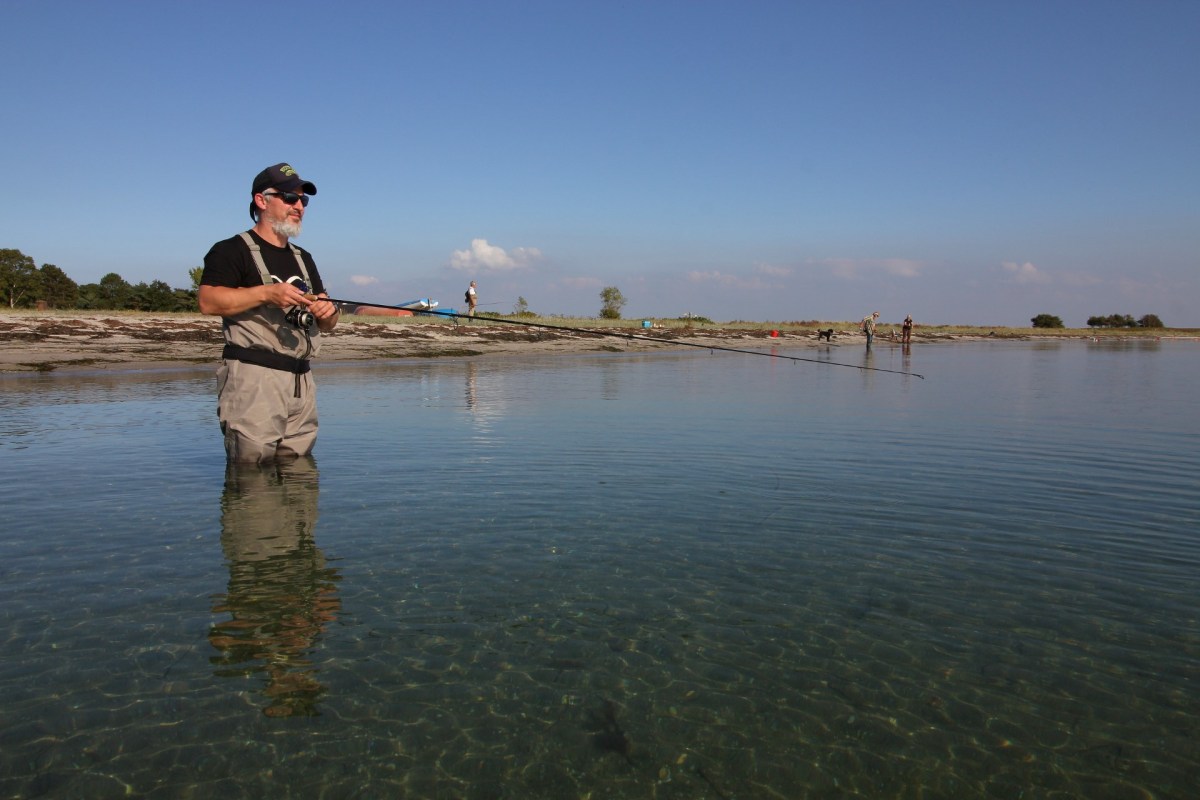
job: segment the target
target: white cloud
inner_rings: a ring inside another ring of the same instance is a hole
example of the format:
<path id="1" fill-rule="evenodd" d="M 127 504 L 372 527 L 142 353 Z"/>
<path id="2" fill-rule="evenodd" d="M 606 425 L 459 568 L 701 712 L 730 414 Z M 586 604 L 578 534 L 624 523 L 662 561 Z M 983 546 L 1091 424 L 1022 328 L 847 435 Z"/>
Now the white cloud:
<path id="1" fill-rule="evenodd" d="M 1018 264 L 1014 262 L 1004 262 L 1002 265 L 1004 270 L 1012 275 L 1016 283 L 1021 284 L 1032 284 L 1045 283 L 1049 281 L 1049 277 L 1039 271 L 1037 267 L 1030 262 L 1026 262 L 1023 264 Z"/>
<path id="2" fill-rule="evenodd" d="M 510 271 L 528 267 L 531 263 L 540 259 L 542 255 L 538 248 L 515 247 L 510 253 L 503 248 L 489 243 L 486 239 L 473 239 L 469 248 L 452 252 L 449 263 L 449 267 L 456 270 L 474 273 L 490 273 Z"/>
<path id="3" fill-rule="evenodd" d="M 856 279 L 858 276 L 858 262 L 852 259 L 839 258 L 841 259 L 827 259 L 821 260 L 816 263 L 831 267 L 831 271 L 835 277 L 846 279 Z"/>
<path id="4" fill-rule="evenodd" d="M 732 277 L 718 271 L 709 271 L 705 272 L 697 271 L 690 271 L 687 276 L 689 281 L 697 283 L 707 283 L 711 282 L 722 283 L 726 282 Z"/>
<path id="5" fill-rule="evenodd" d="M 692 271 L 688 273 L 687 277 L 690 282 L 697 283 L 709 283 L 721 286 L 739 289 L 758 289 L 767 288 L 771 285 L 757 277 L 748 278 L 713 270 L 715 271 Z"/>
<path id="6" fill-rule="evenodd" d="M 884 259 L 831 258 L 810 261 L 809 263 L 829 267 L 835 277 L 852 280 L 876 272 L 883 272 L 897 277 L 908 278 L 918 278 L 925 266 L 922 262 L 909 259 L 894 258 Z"/>
<path id="7" fill-rule="evenodd" d="M 351 283 L 356 286 L 368 286 L 379 283 L 379 279 L 373 276 L 357 275 L 353 275 L 349 278 Z"/>
<path id="8" fill-rule="evenodd" d="M 760 264 L 755 267 L 755 272 L 772 277 L 786 277 L 792 274 L 794 270 L 788 267 L 781 267 L 768 264 Z"/>
<path id="9" fill-rule="evenodd" d="M 887 273 L 898 277 L 911 278 L 919 277 L 922 267 L 920 262 L 907 259 L 884 259 L 877 262 L 879 267 Z"/>

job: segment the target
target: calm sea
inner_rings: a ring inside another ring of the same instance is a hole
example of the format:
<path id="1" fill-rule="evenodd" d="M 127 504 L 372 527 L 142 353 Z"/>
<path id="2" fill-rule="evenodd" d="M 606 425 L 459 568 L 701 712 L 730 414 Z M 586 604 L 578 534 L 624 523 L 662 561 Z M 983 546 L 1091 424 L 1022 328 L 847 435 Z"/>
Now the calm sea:
<path id="1" fill-rule="evenodd" d="M 322 427 L 315 457 L 280 468 L 225 471 L 210 371 L 0 377 L 0 796 L 214 798 L 1192 798 L 1200 779 L 1200 353 L 1195 342 L 985 343 L 790 351 L 852 367 L 697 351 L 319 366 Z M 925 379 L 852 368 L 856 365 L 920 373 Z"/>

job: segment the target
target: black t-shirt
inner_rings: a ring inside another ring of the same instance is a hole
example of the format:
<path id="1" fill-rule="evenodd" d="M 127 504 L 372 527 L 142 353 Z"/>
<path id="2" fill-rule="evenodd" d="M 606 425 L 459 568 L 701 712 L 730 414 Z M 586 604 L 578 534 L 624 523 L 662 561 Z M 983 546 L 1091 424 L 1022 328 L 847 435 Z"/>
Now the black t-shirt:
<path id="1" fill-rule="evenodd" d="M 263 282 L 250 250 L 239 234 L 213 245 L 204 259 L 204 267 L 200 284 L 233 288 L 260 286 Z M 268 272 L 283 282 L 294 276 L 302 276 L 291 247 L 278 247 L 267 242 L 251 230 L 251 235 L 259 245 Z M 310 281 L 310 293 L 319 294 L 326 290 L 310 253 L 299 247 Z"/>

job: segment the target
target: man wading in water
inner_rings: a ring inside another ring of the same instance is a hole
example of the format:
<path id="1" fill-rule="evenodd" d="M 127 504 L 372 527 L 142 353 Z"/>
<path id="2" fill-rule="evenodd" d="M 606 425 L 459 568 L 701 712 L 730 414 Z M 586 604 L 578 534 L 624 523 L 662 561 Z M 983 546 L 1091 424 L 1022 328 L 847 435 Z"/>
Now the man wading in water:
<path id="1" fill-rule="evenodd" d="M 880 312 L 876 311 L 871 314 L 863 318 L 860 324 L 861 328 L 865 334 L 867 339 L 866 343 L 869 348 L 872 344 L 876 327 L 876 319 L 880 316 Z"/>
<path id="2" fill-rule="evenodd" d="M 253 181 L 249 212 L 255 223 L 252 229 L 214 244 L 205 258 L 198 296 L 201 313 L 222 316 L 225 345 L 222 364 L 218 369 L 218 410 L 228 461 L 263 463 L 279 457 L 307 456 L 315 443 L 318 425 L 315 386 L 308 361 L 319 352 L 320 334 L 333 331 L 340 311 L 328 298 L 311 254 L 288 241 L 299 235 L 310 197 L 316 194 L 315 184 L 303 180 L 288 163 L 280 163 L 261 171 Z"/>

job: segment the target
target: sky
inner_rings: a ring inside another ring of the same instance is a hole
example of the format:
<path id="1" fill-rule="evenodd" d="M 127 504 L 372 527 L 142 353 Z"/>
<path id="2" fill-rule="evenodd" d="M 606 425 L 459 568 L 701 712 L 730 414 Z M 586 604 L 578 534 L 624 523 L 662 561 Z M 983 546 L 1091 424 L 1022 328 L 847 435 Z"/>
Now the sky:
<path id="1" fill-rule="evenodd" d="M 1200 327 L 1200 5 L 1196 0 L 1016 0 L 779 2 L 760 0 L 294 2 L 282 3 L 0 0 L 0 179 L 0 248 L 14 248 L 84 285 L 114 271 L 131 284 L 159 280 L 183 289 L 213 243 L 247 228 L 251 180 L 262 168 L 285 160 L 317 187 L 297 243 L 311 251 L 332 297 L 388 304 L 426 297 L 459 308 L 467 282 L 477 280 L 482 309 L 509 313 L 521 297 L 535 313 L 598 316 L 604 287 L 620 289 L 626 318 L 698 315 L 718 321 L 856 320 L 877 309 L 883 321 L 1021 327 L 1043 312 L 1080 328 L 1091 315 L 1154 314 L 1173 327 Z"/>

